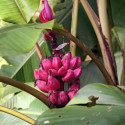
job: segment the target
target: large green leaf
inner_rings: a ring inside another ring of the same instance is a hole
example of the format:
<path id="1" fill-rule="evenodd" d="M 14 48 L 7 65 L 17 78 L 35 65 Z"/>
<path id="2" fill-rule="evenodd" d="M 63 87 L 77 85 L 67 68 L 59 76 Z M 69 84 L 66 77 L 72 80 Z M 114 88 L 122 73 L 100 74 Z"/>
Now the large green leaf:
<path id="1" fill-rule="evenodd" d="M 12 98 L 3 104 L 2 105 L 9 108 L 17 108 L 18 109 L 19 108 L 24 109 L 29 108 L 30 104 L 30 103 L 36 98 L 31 95 L 25 92 L 21 92 L 17 94 Z"/>
<path id="2" fill-rule="evenodd" d="M 125 123 L 125 116 L 124 114 L 125 110 L 125 106 L 96 106 L 92 107 L 80 106 L 68 106 L 68 107 L 57 109 L 55 109 L 49 110 L 42 114 L 38 119 L 35 124 L 36 125 L 46 125 L 44 124 L 51 125 L 124 125 Z"/>
<path id="3" fill-rule="evenodd" d="M 8 56 L 3 58 L 10 64 L 3 64 L 0 70 L 0 75 L 1 75 L 13 78 L 18 80 L 22 82 L 30 82 L 34 81 L 34 70 L 38 68 L 40 63 L 40 60 L 37 53 L 36 54 L 35 47 L 32 51 L 27 54 L 15 56 Z M 40 44 L 42 44 L 41 47 L 42 51 L 45 56 L 46 58 L 46 56 L 50 56 L 51 55 L 48 48 L 47 44 L 41 40 L 40 39 Z"/>
<path id="4" fill-rule="evenodd" d="M 34 118 L 32 119 L 37 119 L 40 115 L 40 114 L 49 109 L 46 105 L 37 99 L 34 99 L 30 105 L 28 109 L 19 110 L 21 109 L 17 110 L 22 113 L 27 115 L 28 116 Z"/>
<path id="5" fill-rule="evenodd" d="M 1 112 L 0 113 L 0 124 L 3 125 L 30 125 L 30 124 L 16 117 L 9 114 L 8 114 Z"/>
<path id="6" fill-rule="evenodd" d="M 21 25 L 14 25 L 7 27 L 1 29 L 0 32 L 0 56 L 7 56 L 21 54 L 29 52 L 34 46 L 35 44 L 39 39 L 40 34 L 42 29 L 51 29 L 54 25 L 55 20 L 54 22 L 54 20 L 47 23 L 41 24 L 31 24 L 27 25 L 29 24 Z M 55 25 L 56 28 L 59 28 L 59 26 Z"/>
<path id="7" fill-rule="evenodd" d="M 92 83 L 106 83 L 106 82 L 101 72 L 94 62 L 90 62 L 86 67 L 83 67 L 81 76 L 80 77 L 80 81 L 81 83 L 80 82 L 81 87 L 87 84 Z"/>
<path id="8" fill-rule="evenodd" d="M 99 104 L 105 104 L 109 105 L 107 104 L 114 105 L 125 105 L 125 94 L 124 94 L 116 87 L 112 86 L 99 83 L 92 83 L 94 84 L 90 84 L 80 89 L 70 102 L 69 101 L 68 105 L 77 104 L 85 104 L 91 102 L 90 97 L 98 97 L 98 99 L 96 103 Z"/>
<path id="9" fill-rule="evenodd" d="M 25 109 L 18 109 L 18 112 L 20 112 L 34 119 L 37 119 L 40 115 L 42 113 L 47 110 L 48 110 L 48 107 L 40 101 L 37 99 L 35 99 L 30 103 L 29 108 Z M 8 114 L 0 112 L 0 125 L 11 125 L 9 124 L 16 125 L 28 125 L 30 124 L 18 118 Z"/>
<path id="10" fill-rule="evenodd" d="M 125 1 L 123 0 L 118 1 L 116 0 L 109 0 L 111 1 L 111 5 L 112 11 L 113 20 L 116 26 L 125 26 L 125 18 L 123 16 L 125 12 Z"/>
<path id="11" fill-rule="evenodd" d="M 21 24 L 28 23 L 37 10 L 39 6 L 40 2 L 40 0 L 34 0 L 36 1 L 28 0 L 8 0 L 10 1 L 6 0 L 0 0 L 0 18 L 5 21 L 8 22 L 12 23 Z"/>

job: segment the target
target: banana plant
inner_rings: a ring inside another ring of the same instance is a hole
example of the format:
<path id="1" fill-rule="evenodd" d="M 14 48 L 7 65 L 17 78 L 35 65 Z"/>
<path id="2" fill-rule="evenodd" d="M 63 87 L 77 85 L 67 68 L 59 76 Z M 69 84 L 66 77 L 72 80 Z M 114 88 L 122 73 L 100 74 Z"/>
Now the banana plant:
<path id="1" fill-rule="evenodd" d="M 125 2 L 123 0 L 119 2 L 111 0 L 98 0 L 94 1 L 90 0 L 62 0 L 58 1 L 42 0 L 30 1 L 21 0 L 10 1 L 2 0 L 0 2 L 0 84 L 0 124 L 11 125 L 9 124 L 17 125 L 21 124 L 30 125 L 28 124 L 37 125 L 47 124 L 50 125 L 79 125 L 83 124 L 98 125 L 118 125 L 125 124 L 125 118 L 124 114 L 125 110 L 125 62 L 124 27 L 125 25 L 123 15 L 125 10 L 124 6 Z"/>

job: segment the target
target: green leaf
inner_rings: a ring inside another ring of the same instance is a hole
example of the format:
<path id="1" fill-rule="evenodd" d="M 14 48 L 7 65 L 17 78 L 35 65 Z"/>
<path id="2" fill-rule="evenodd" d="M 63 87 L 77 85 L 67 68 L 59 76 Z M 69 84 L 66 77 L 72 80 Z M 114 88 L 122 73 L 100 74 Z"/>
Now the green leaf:
<path id="1" fill-rule="evenodd" d="M 117 71 L 119 83 L 121 83 L 121 79 L 123 67 L 123 57 L 121 52 L 117 52 L 116 54 L 115 52 L 115 58 L 117 67 Z"/>
<path id="2" fill-rule="evenodd" d="M 125 28 L 118 27 L 114 27 L 113 29 L 117 34 L 115 37 L 119 40 L 117 41 L 121 43 L 119 43 L 120 45 L 122 49 L 125 45 L 125 34 L 124 36 L 125 32 Z"/>
<path id="3" fill-rule="evenodd" d="M 3 58 L 10 64 L 4 65 L 6 64 L 2 65 L 2 66 L 0 70 L 0 75 L 1 75 L 13 78 L 19 80 L 17 81 L 26 82 L 33 82 L 35 80 L 34 77 L 34 70 L 38 68 L 40 63 L 40 60 L 37 53 L 36 54 L 35 47 L 32 51 L 27 54 L 15 56 L 8 56 Z M 41 40 L 40 39 L 40 44 L 42 44 L 41 47 L 43 53 L 45 57 L 51 55 L 48 48 L 46 43 Z"/>
<path id="4" fill-rule="evenodd" d="M 1 105 L 13 97 L 13 94 L 12 93 L 7 95 L 3 97 L 3 94 L 5 90 L 5 88 L 0 82 L 0 105 Z"/>
<path id="5" fill-rule="evenodd" d="M 3 125 L 11 125 L 9 124 L 14 125 L 30 125 L 30 124 L 16 117 L 6 113 L 0 112 L 0 124 Z"/>
<path id="6" fill-rule="evenodd" d="M 83 67 L 81 76 L 80 77 L 80 83 L 81 87 L 87 84 L 92 83 L 106 83 L 105 79 L 104 78 L 104 77 L 101 72 L 97 66 L 94 62 L 90 62 L 86 67 Z"/>
<path id="7" fill-rule="evenodd" d="M 99 83 L 91 83 L 93 84 L 88 84 L 88 85 L 80 89 L 70 102 L 69 101 L 68 105 L 77 104 L 85 104 L 90 102 L 92 101 L 88 98 L 92 96 L 96 97 L 99 97 L 97 101 L 95 102 L 98 104 L 105 104 L 109 105 L 107 104 L 114 105 L 125 105 L 125 94 L 124 94 L 116 87 L 112 86 Z"/>
<path id="8" fill-rule="evenodd" d="M 12 94 L 17 93 L 23 91 L 15 87 L 8 85 L 6 87 L 5 86 L 2 94 L 2 97 L 4 97 L 10 94 Z M 34 83 L 32 82 L 28 82 L 30 83 L 24 83 L 34 88 L 35 89 L 40 90 L 36 87 L 34 87 Z"/>
<path id="9" fill-rule="evenodd" d="M 24 27 L 22 28 L 18 28 L 21 26 L 17 26 L 17 28 L 13 29 L 7 29 L 9 28 L 1 30 L 0 35 L 1 39 L 0 37 L 0 56 L 5 56 L 14 55 L 26 53 L 30 51 L 33 47 L 35 43 L 38 39 L 41 32 L 40 28 L 39 30 L 37 29 Z M 11 27 L 13 27 L 12 25 Z"/>
<path id="10" fill-rule="evenodd" d="M 53 21 L 48 21 L 50 22 L 40 24 L 40 23 L 29 24 L 19 25 L 14 25 L 7 27 L 1 29 L 0 32 L 0 46 L 1 44 L 0 49 L 0 56 L 4 56 L 17 55 L 29 52 L 34 46 L 37 41 L 38 41 L 40 36 L 41 30 L 48 29 L 56 28 L 58 29 L 62 29 L 62 30 L 64 29 L 62 25 L 58 25 L 56 21 L 57 20 L 51 20 Z"/>
<path id="11" fill-rule="evenodd" d="M 125 12 L 125 6 L 124 8 L 125 4 L 125 1 L 124 0 L 120 0 L 120 2 L 116 0 L 114 1 L 115 0 L 110 0 L 111 4 L 112 12 L 113 20 L 116 26 L 125 26 L 125 18 L 123 18 L 123 16 Z"/>
<path id="12" fill-rule="evenodd" d="M 38 41 L 41 31 L 41 29 L 51 29 L 54 25 L 54 20 L 47 23 L 41 24 L 32 24 L 26 25 L 28 24 L 22 25 L 14 25 L 7 27 L 1 29 L 0 32 L 0 56 L 7 56 L 21 54 L 29 52 L 34 46 L 37 41 Z"/>
<path id="13" fill-rule="evenodd" d="M 34 99 L 30 105 L 28 109 L 24 109 L 20 110 L 21 109 L 17 110 L 22 113 L 27 115 L 28 116 L 34 118 L 32 119 L 37 119 L 38 118 L 40 114 L 49 109 L 46 105 L 37 99 Z"/>
<path id="14" fill-rule="evenodd" d="M 10 1 L 6 0 L 1 0 L 0 3 L 0 18 L 5 21 L 10 23 L 14 23 L 21 24 L 28 23 L 37 10 L 39 6 L 40 2 L 40 0 L 34 0 L 36 1 L 28 0 L 8 0 Z"/>
<path id="15" fill-rule="evenodd" d="M 42 114 L 38 119 L 35 124 L 36 125 L 46 125 L 44 124 L 51 125 L 124 125 L 125 123 L 125 116 L 124 114 L 125 110 L 125 106 L 96 106 L 92 107 L 80 106 L 68 106 L 68 107 L 57 109 L 55 109 L 49 110 Z"/>
<path id="16" fill-rule="evenodd" d="M 30 103 L 36 98 L 31 95 L 25 92 L 19 92 L 21 93 L 17 94 L 12 98 L 5 103 L 3 104 L 2 105 L 9 108 L 17 108 L 18 109 L 19 108 L 24 109 L 29 108 L 30 104 Z"/>

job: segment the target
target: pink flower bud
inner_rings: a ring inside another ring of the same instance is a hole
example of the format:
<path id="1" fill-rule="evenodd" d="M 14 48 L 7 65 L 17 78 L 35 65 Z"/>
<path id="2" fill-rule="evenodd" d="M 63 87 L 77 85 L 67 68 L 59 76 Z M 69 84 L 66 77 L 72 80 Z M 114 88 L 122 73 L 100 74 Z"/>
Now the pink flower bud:
<path id="1" fill-rule="evenodd" d="M 62 66 L 58 71 L 58 75 L 61 76 L 62 76 L 68 71 Z"/>
<path id="2" fill-rule="evenodd" d="M 68 92 L 68 95 L 70 99 L 71 100 L 75 94 L 76 94 L 77 90 L 72 90 Z"/>
<path id="3" fill-rule="evenodd" d="M 68 59 L 64 59 L 66 58 L 62 59 L 62 64 L 65 69 L 68 70 L 70 62 L 70 60 Z"/>
<path id="4" fill-rule="evenodd" d="M 78 76 L 80 76 L 82 72 L 82 68 L 80 68 L 82 67 L 78 68 L 73 71 L 74 75 L 74 80 L 78 78 L 80 77 Z"/>
<path id="5" fill-rule="evenodd" d="M 53 19 L 53 14 L 51 9 L 49 5 L 47 0 L 43 0 L 43 7 L 39 16 L 39 20 L 43 22 L 44 23 L 49 21 Z"/>
<path id="6" fill-rule="evenodd" d="M 49 89 L 49 87 L 46 83 L 46 82 L 41 80 L 37 80 L 36 83 L 39 89 L 44 92 L 48 93 Z"/>
<path id="7" fill-rule="evenodd" d="M 67 93 L 64 91 L 60 91 L 58 97 L 58 105 L 63 105 L 63 106 L 67 104 L 69 100 Z"/>
<path id="8" fill-rule="evenodd" d="M 75 81 L 71 84 L 69 89 L 68 90 L 68 91 L 73 90 L 77 90 L 77 92 L 80 88 L 80 80 L 79 79 Z"/>
<path id="9" fill-rule="evenodd" d="M 74 57 L 70 60 L 70 64 L 69 69 L 73 69 L 72 70 L 76 68 L 77 64 L 77 62 L 78 58 L 76 56 Z"/>
<path id="10" fill-rule="evenodd" d="M 71 52 L 67 52 L 62 58 L 62 59 L 66 59 L 70 60 L 71 58 Z"/>
<path id="11" fill-rule="evenodd" d="M 58 75 L 57 70 L 53 69 L 49 69 L 48 72 L 48 74 L 53 76 L 54 77 Z"/>
<path id="12" fill-rule="evenodd" d="M 58 90 L 60 87 L 60 82 L 55 78 L 51 76 L 48 76 L 47 86 L 48 85 L 49 86 L 49 90 Z"/>
<path id="13" fill-rule="evenodd" d="M 77 64 L 76 68 L 79 68 L 81 65 L 81 58 L 79 57 L 77 57 Z"/>
<path id="14" fill-rule="evenodd" d="M 62 81 L 65 82 L 71 82 L 74 78 L 74 74 L 72 70 L 70 68 L 65 75 L 65 76 L 62 77 Z"/>
<path id="15" fill-rule="evenodd" d="M 51 60 L 47 59 L 43 59 L 42 61 L 42 65 L 44 69 L 44 70 L 48 72 L 49 69 L 53 69 Z"/>
<path id="16" fill-rule="evenodd" d="M 60 57 L 53 57 L 52 65 L 57 71 L 61 66 L 61 61 Z"/>
<path id="17" fill-rule="evenodd" d="M 58 105 L 58 92 L 56 91 L 49 91 L 49 99 L 52 104 L 57 105 Z"/>

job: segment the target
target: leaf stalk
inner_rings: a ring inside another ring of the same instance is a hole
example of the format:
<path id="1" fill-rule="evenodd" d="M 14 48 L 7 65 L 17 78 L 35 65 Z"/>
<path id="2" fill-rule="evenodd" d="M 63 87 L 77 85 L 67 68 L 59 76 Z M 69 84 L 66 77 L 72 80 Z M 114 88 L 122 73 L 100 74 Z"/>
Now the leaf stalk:
<path id="1" fill-rule="evenodd" d="M 35 125 L 35 120 L 19 112 L 9 108 L 2 106 L 0 106 L 0 111 L 10 114 L 19 118 L 33 125 L 34 123 Z"/>
<path id="2" fill-rule="evenodd" d="M 73 0 L 73 4 L 72 15 L 72 19 L 71 30 L 71 34 L 76 37 L 77 33 L 77 28 L 78 16 L 79 2 L 79 0 Z M 72 57 L 74 57 L 76 54 L 76 44 L 74 42 L 70 41 L 70 52 L 72 53 Z"/>
<path id="3" fill-rule="evenodd" d="M 10 85 L 20 89 L 28 93 L 37 98 L 46 105 L 49 106 L 49 104 L 48 97 L 39 91 L 21 82 L 10 78 L 4 76 L 0 76 L 0 82 L 2 82 Z"/>

